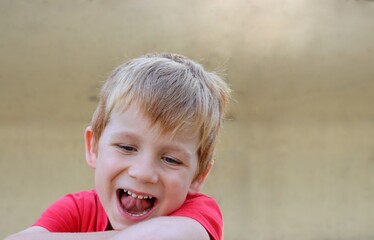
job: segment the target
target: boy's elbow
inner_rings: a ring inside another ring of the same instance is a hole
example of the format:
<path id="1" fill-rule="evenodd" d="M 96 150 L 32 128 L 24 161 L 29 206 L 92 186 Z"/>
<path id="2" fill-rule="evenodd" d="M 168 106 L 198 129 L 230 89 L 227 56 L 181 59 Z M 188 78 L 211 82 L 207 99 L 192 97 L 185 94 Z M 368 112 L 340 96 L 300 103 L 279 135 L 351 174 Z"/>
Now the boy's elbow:
<path id="1" fill-rule="evenodd" d="M 17 240 L 18 238 L 18 240 L 22 239 L 21 233 L 15 233 L 13 234 L 8 236 L 3 240 Z"/>
<path id="2" fill-rule="evenodd" d="M 31 240 L 36 239 L 40 240 L 38 233 L 44 233 L 49 232 L 48 230 L 42 227 L 37 226 L 33 226 L 22 231 L 18 232 L 6 237 L 4 240 Z"/>

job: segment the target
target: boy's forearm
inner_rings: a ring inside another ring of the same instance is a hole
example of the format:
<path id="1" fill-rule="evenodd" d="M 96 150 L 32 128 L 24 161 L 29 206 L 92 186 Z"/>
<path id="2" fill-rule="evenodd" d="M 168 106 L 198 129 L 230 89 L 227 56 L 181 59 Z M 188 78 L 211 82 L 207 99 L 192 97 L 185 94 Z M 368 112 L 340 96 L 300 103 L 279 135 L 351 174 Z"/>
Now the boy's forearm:
<path id="1" fill-rule="evenodd" d="M 203 226 L 195 220 L 187 217 L 157 217 L 134 225 L 120 232 L 112 237 L 111 240 L 137 240 L 141 239 L 164 240 L 192 240 L 190 239 L 199 240 L 208 240 L 210 239 L 209 235 Z"/>
<path id="2" fill-rule="evenodd" d="M 120 232 L 114 231 L 107 231 L 103 232 L 99 232 L 81 233 L 63 233 L 41 232 L 37 232 L 33 233 L 23 232 L 12 235 L 6 238 L 5 240 L 60 240 L 98 240 L 109 239 L 115 235 L 119 233 Z"/>
<path id="3" fill-rule="evenodd" d="M 163 240 L 192 240 L 190 239 L 199 240 L 209 240 L 210 238 L 204 227 L 199 223 L 193 219 L 186 217 L 157 217 L 134 225 L 121 231 L 89 232 L 91 233 L 63 233 L 41 232 L 21 232 L 8 237 L 6 240 L 47 240 L 51 239 L 56 240 L 100 240 L 104 239 L 119 240 L 138 240 L 142 239 Z"/>

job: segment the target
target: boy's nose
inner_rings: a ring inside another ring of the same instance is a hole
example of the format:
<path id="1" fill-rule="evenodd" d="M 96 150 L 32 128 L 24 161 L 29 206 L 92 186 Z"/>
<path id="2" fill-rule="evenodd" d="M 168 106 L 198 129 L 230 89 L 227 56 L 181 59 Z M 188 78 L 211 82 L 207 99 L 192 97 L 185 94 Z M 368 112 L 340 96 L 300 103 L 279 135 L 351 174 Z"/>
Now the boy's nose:
<path id="1" fill-rule="evenodd" d="M 147 157 L 143 156 L 143 157 L 144 158 L 135 160 L 132 165 L 128 168 L 128 172 L 129 176 L 138 180 L 139 181 L 146 183 L 155 183 L 157 182 L 159 177 L 158 178 L 157 168 L 151 157 Z"/>

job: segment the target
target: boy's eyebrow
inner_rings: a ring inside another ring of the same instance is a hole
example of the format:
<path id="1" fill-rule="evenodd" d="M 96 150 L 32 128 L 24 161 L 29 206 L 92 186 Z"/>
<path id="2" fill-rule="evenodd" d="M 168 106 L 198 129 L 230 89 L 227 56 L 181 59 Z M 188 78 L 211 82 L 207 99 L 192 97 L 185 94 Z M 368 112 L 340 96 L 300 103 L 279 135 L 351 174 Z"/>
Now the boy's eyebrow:
<path id="1" fill-rule="evenodd" d="M 191 157 L 195 154 L 194 153 L 188 150 L 183 146 L 181 145 L 177 145 L 179 144 L 175 145 L 174 144 L 167 147 L 170 149 L 170 150 L 175 151 L 181 154 L 182 154 L 183 157 L 188 159 L 193 158 Z"/>
<path id="2" fill-rule="evenodd" d="M 140 137 L 136 135 L 138 134 L 136 134 L 131 132 L 123 131 L 118 131 L 116 132 L 112 132 L 114 133 L 110 134 L 110 138 L 112 139 L 125 138 L 125 137 L 128 138 L 132 138 L 137 139 Z"/>

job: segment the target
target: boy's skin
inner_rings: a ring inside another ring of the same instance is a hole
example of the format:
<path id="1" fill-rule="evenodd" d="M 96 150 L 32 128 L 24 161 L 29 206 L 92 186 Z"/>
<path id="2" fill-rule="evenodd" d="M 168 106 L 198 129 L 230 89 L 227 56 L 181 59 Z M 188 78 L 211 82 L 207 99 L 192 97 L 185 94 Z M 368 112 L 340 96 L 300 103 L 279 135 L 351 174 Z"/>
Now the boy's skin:
<path id="1" fill-rule="evenodd" d="M 210 168 L 200 177 L 196 179 L 194 177 L 198 167 L 197 149 L 199 141 L 199 133 L 191 127 L 184 128 L 174 136 L 170 133 L 161 133 L 160 126 L 151 124 L 147 117 L 142 114 L 136 105 L 132 104 L 123 112 L 115 112 L 111 114 L 110 120 L 97 144 L 93 136 L 91 127 L 87 128 L 85 132 L 86 160 L 89 166 L 95 170 L 95 185 L 112 227 L 117 231 L 86 233 L 50 233 L 47 229 L 36 226 L 31 227 L 20 233 L 12 236 L 8 239 L 124 239 L 128 240 L 137 239 L 187 239 L 195 239 L 208 240 L 209 236 L 204 227 L 196 221 L 187 217 L 162 217 L 178 209 L 183 202 L 187 194 L 194 194 L 200 191 L 209 172 Z M 124 189 L 130 190 L 134 193 L 158 198 L 151 211 L 142 216 L 133 216 L 123 211 L 119 204 L 117 194 Z"/>
<path id="2" fill-rule="evenodd" d="M 182 56 L 168 53 L 145 56 L 120 66 L 112 74 L 103 87 L 99 104 L 90 126 L 85 130 L 86 163 L 95 170 L 95 189 L 108 218 L 111 231 L 84 233 L 53 233 L 40 226 L 33 226 L 6 239 L 124 239 L 128 240 L 143 239 L 199 239 L 206 240 L 210 239 L 208 232 L 198 221 L 190 217 L 176 216 L 166 216 L 181 208 L 188 194 L 194 195 L 200 191 L 213 164 L 212 155 L 230 91 L 226 84 L 217 75 L 206 72 L 199 65 Z"/>

